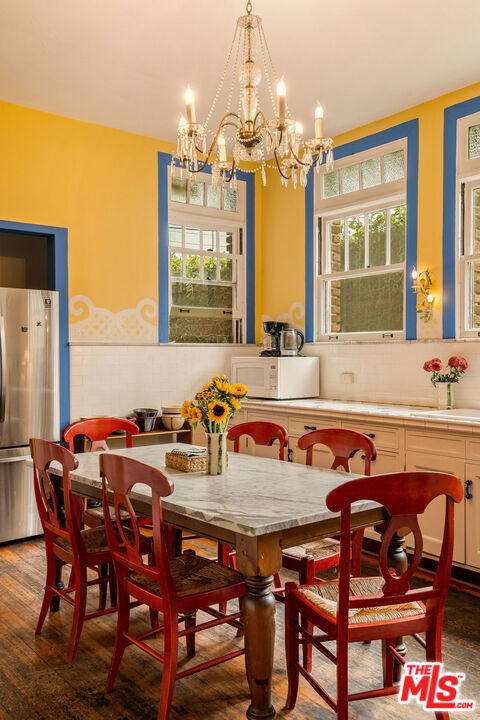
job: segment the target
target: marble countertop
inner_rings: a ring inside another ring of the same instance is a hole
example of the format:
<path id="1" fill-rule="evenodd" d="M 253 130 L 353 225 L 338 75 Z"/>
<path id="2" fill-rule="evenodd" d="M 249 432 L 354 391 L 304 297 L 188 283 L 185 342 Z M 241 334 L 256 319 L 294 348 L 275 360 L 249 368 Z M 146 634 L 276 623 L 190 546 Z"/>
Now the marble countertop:
<path id="1" fill-rule="evenodd" d="M 333 489 L 358 475 L 342 473 L 273 459 L 255 457 L 243 454 L 229 453 L 229 466 L 225 476 L 208 476 L 204 472 L 184 473 L 165 466 L 165 453 L 179 444 L 163 444 L 112 451 L 113 453 L 128 456 L 160 469 L 174 485 L 174 492 L 162 501 L 163 509 L 178 513 L 185 514 L 208 523 L 243 535 L 256 536 L 269 534 L 290 528 L 328 520 L 336 515 L 326 508 L 326 496 Z M 80 492 L 80 485 L 90 486 L 99 489 L 101 485 L 98 453 L 77 454 L 79 466 L 71 475 L 73 488 Z M 142 500 L 150 496 L 150 488 L 138 484 L 131 498 Z M 371 510 L 379 506 L 375 503 L 366 500 L 352 506 L 356 512 Z"/>
<path id="2" fill-rule="evenodd" d="M 426 421 L 440 424 L 480 426 L 480 409 L 464 409 L 440 410 L 423 406 L 412 406 L 364 402 L 358 401 L 346 401 L 312 398 L 293 400 L 272 400 L 252 398 L 242 406 L 246 410 L 257 408 L 266 408 L 271 409 L 280 408 L 304 413 L 308 411 L 345 414 L 353 414 L 382 417 L 402 421 Z"/>

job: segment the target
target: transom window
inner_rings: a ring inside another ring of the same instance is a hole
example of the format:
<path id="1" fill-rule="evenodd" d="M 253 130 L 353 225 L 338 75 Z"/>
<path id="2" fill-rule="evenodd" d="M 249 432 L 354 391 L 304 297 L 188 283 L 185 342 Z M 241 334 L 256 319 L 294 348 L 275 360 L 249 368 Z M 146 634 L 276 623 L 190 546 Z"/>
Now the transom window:
<path id="1" fill-rule="evenodd" d="M 318 189 L 316 208 L 318 215 L 317 269 L 316 290 L 317 338 L 321 340 L 378 337 L 389 338 L 405 336 L 405 260 L 406 256 L 405 147 L 398 143 L 357 155 L 353 165 L 351 156 L 339 162 L 336 171 L 339 184 L 339 192 L 336 198 L 324 198 L 325 178 L 332 173 L 325 173 Z M 390 181 L 400 192 L 389 197 Z M 367 175 L 371 172 L 377 185 L 370 184 Z M 351 204 L 350 191 L 355 197 L 355 202 Z M 352 177 L 356 178 L 353 185 L 348 185 Z"/>
<path id="2" fill-rule="evenodd" d="M 207 181 L 179 180 L 173 177 L 171 185 L 168 234 L 169 242 L 169 277 L 170 297 L 169 342 L 200 343 L 244 343 L 245 303 L 244 224 L 237 221 L 236 216 L 241 212 L 243 187 L 236 190 L 218 186 L 214 187 Z M 203 205 L 198 205 L 196 213 L 182 211 L 177 204 L 196 205 L 201 197 Z"/>

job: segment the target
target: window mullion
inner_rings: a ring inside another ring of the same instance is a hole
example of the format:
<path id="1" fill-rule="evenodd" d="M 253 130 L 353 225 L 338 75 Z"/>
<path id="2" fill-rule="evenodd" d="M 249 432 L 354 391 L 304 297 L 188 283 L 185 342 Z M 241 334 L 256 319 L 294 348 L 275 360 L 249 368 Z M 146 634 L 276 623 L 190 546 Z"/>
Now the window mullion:
<path id="1" fill-rule="evenodd" d="M 391 215 L 391 208 L 386 208 L 385 213 L 386 211 L 386 265 L 389 266 L 391 265 L 391 221 L 390 223 Z"/>
<path id="2" fill-rule="evenodd" d="M 349 271 L 349 245 L 348 222 L 348 218 L 343 219 L 344 227 L 344 249 L 345 247 L 344 256 L 344 267 L 345 271 Z"/>
<path id="3" fill-rule="evenodd" d="M 365 268 L 370 268 L 369 247 L 369 214 L 365 212 L 364 217 L 364 230 L 365 246 L 364 253 L 365 257 L 364 264 Z"/>

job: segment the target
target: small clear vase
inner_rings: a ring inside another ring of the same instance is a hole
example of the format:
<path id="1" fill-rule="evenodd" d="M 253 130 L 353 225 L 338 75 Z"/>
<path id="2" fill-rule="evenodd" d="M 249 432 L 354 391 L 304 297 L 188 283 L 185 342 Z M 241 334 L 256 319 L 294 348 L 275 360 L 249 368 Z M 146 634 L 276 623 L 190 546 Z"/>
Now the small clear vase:
<path id="1" fill-rule="evenodd" d="M 438 409 L 447 410 L 453 408 L 453 385 L 450 383 L 437 383 L 437 401 Z"/>
<path id="2" fill-rule="evenodd" d="M 211 433 L 206 432 L 208 457 L 207 470 L 207 474 L 212 475 L 221 475 L 226 474 L 228 457 L 227 450 L 227 432 Z"/>

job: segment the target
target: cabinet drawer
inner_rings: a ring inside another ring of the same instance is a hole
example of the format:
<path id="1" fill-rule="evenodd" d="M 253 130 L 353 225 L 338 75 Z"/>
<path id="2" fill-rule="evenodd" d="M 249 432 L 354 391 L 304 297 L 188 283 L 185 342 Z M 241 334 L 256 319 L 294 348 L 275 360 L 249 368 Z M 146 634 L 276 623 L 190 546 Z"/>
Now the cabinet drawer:
<path id="1" fill-rule="evenodd" d="M 470 460 L 480 461 L 480 439 L 466 439 L 466 458 Z"/>
<path id="2" fill-rule="evenodd" d="M 290 419 L 290 433 L 295 436 L 299 437 L 315 430 L 326 428 L 336 428 L 340 427 L 340 422 L 323 416 L 316 416 L 312 417 L 307 417 L 299 419 Z"/>
<path id="3" fill-rule="evenodd" d="M 406 449 L 409 451 L 424 453 L 432 453 L 439 456 L 456 457 L 464 458 L 466 449 L 465 439 L 448 433 L 426 433 L 407 430 L 406 435 Z"/>
<path id="4" fill-rule="evenodd" d="M 394 450 L 399 450 L 401 446 L 401 438 L 402 430 L 399 428 L 385 426 L 375 425 L 368 423 L 360 424 L 347 421 L 342 421 L 342 427 L 362 433 L 372 438 L 377 448 L 382 448 Z"/>
<path id="5" fill-rule="evenodd" d="M 270 413 L 266 413 L 255 411 L 256 412 L 248 411 L 248 422 L 262 421 L 267 422 L 272 422 L 280 425 L 284 427 L 288 433 L 289 429 L 289 418 L 288 414 Z"/>

